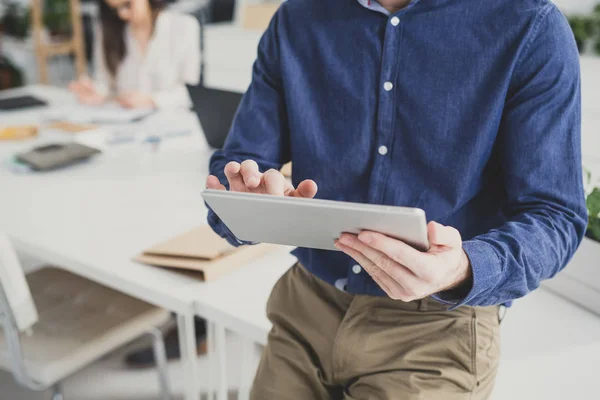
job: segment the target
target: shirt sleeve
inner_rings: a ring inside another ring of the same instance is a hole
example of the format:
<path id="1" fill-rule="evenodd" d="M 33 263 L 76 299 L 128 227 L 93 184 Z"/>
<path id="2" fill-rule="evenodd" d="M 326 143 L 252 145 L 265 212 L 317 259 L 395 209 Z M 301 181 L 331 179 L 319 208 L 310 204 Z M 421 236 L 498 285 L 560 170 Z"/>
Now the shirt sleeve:
<path id="1" fill-rule="evenodd" d="M 463 243 L 463 247 L 471 262 L 473 283 L 470 292 L 461 300 L 448 299 L 442 292 L 435 297 L 441 300 L 453 303 L 455 307 L 462 305 L 480 306 L 500 304 L 523 296 L 537 288 L 542 280 L 552 277 L 562 269 L 574 254 L 585 232 L 587 214 L 584 198 L 581 156 L 581 110 L 579 57 L 573 36 L 564 17 L 552 4 L 540 13 L 516 66 L 510 86 L 496 144 L 500 155 L 501 169 L 507 196 L 507 204 L 503 212 L 506 217 L 504 225 Z"/>
<path id="2" fill-rule="evenodd" d="M 223 184 L 228 188 L 228 183 L 224 173 L 224 167 L 228 162 L 233 161 L 241 162 L 248 159 L 256 161 L 262 173 L 269 169 L 280 169 L 283 164 L 290 161 L 289 140 L 289 132 L 285 101 L 282 85 L 281 71 L 279 65 L 279 18 L 280 12 L 277 12 L 259 43 L 257 59 L 254 63 L 252 81 L 240 104 L 223 149 L 216 151 L 210 159 L 210 173 L 218 177 Z M 210 208 L 207 221 L 215 231 L 234 245 L 241 244 Z"/>
<path id="3" fill-rule="evenodd" d="M 153 93 L 152 97 L 157 108 L 162 109 L 184 108 L 188 109 L 192 107 L 192 103 L 186 85 L 197 85 L 200 78 L 201 59 L 200 50 L 200 29 L 198 21 L 194 18 L 186 15 L 180 22 L 186 27 L 179 33 L 187 39 L 181 43 L 185 43 L 178 65 L 180 80 L 179 84 L 166 90 L 158 91 Z"/>

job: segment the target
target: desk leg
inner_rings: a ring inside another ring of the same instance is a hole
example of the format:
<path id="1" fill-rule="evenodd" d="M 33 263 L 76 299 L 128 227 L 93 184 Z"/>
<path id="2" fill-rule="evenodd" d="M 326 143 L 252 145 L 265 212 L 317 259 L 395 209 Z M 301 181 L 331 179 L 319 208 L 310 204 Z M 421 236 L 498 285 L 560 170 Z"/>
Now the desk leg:
<path id="1" fill-rule="evenodd" d="M 217 400 L 228 400 L 228 387 L 226 365 L 226 334 L 225 329 L 222 325 L 214 324 L 214 333 L 216 349 L 216 353 L 218 361 L 218 373 L 219 377 L 218 382 L 219 382 L 217 394 Z"/>
<path id="2" fill-rule="evenodd" d="M 196 347 L 195 332 L 194 317 L 192 313 L 183 315 L 177 314 L 177 323 L 180 347 L 181 359 L 181 363 L 183 371 L 184 383 L 184 400 L 198 400 L 200 391 L 198 385 L 197 351 Z"/>
<path id="3" fill-rule="evenodd" d="M 215 400 L 215 395 L 216 393 L 214 384 L 218 366 L 216 363 L 216 349 L 215 332 L 214 323 L 207 320 L 207 349 L 208 365 L 208 369 L 207 400 Z"/>
<path id="4" fill-rule="evenodd" d="M 250 396 L 250 389 L 252 384 L 253 374 L 251 369 L 254 355 L 254 344 L 252 340 L 241 336 L 242 344 L 240 366 L 241 366 L 240 377 L 240 385 L 238 395 L 238 400 L 249 400 Z"/>

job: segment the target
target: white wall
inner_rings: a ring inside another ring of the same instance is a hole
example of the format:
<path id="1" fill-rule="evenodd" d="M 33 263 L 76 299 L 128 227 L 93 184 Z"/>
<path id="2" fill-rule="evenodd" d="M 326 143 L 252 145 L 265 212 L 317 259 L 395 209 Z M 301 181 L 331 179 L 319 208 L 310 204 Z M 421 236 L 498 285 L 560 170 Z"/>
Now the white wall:
<path id="1" fill-rule="evenodd" d="M 600 2 L 600 0 L 554 0 L 553 2 L 566 14 L 576 14 L 587 13 L 592 10 L 594 6 Z"/>

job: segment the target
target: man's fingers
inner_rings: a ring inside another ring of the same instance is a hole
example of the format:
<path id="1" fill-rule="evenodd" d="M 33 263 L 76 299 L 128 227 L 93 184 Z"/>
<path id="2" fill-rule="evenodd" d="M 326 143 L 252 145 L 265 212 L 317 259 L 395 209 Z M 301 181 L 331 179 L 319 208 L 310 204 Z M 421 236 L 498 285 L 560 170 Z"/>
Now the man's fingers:
<path id="1" fill-rule="evenodd" d="M 242 176 L 240 172 L 241 168 L 240 164 L 234 161 L 227 163 L 224 169 L 224 173 L 228 180 L 231 191 L 246 192 L 246 186 L 243 180 Z"/>
<path id="2" fill-rule="evenodd" d="M 388 286 L 381 278 L 381 275 L 386 274 L 382 271 L 376 271 L 375 267 L 371 261 L 361 253 L 351 247 L 345 245 L 338 240 L 337 239 L 335 246 L 340 250 L 346 254 L 351 257 L 365 269 L 384 291 L 391 297 L 392 295 L 391 289 Z M 374 271 L 373 275 L 370 271 Z"/>
<path id="3" fill-rule="evenodd" d="M 420 276 L 419 272 L 424 269 L 430 256 L 429 254 L 418 251 L 409 245 L 401 241 L 376 232 L 364 231 L 358 235 L 358 239 L 364 244 L 374 248 L 385 254 L 393 260 L 411 270 L 415 275 Z"/>
<path id="4" fill-rule="evenodd" d="M 453 248 L 462 246 L 462 241 L 460 233 L 454 227 L 445 226 L 433 221 L 432 221 L 427 224 L 429 242 L 433 245 L 449 247 Z"/>
<path id="5" fill-rule="evenodd" d="M 282 174 L 278 171 L 274 169 L 270 169 L 262 175 L 262 182 L 265 192 L 272 195 L 283 196 L 284 194 L 286 181 Z"/>
<path id="6" fill-rule="evenodd" d="M 418 285 L 418 279 L 412 271 L 388 256 L 388 255 L 381 251 L 364 243 L 354 235 L 350 234 L 342 234 L 339 239 L 341 243 L 354 249 L 360 252 L 372 262 L 375 267 L 382 270 L 400 284 L 412 286 Z"/>
<path id="7" fill-rule="evenodd" d="M 258 165 L 254 160 L 246 160 L 241 163 L 240 171 L 245 184 L 247 188 L 252 189 L 256 189 L 260 185 L 261 181 L 261 176 Z"/>
<path id="8" fill-rule="evenodd" d="M 337 241 L 336 245 L 338 248 L 358 262 L 373 279 L 386 293 L 390 298 L 403 300 L 407 298 L 407 296 L 402 284 L 398 282 L 389 275 L 383 270 L 379 268 L 366 256 L 361 252 L 351 247 L 344 245 L 341 241 Z"/>
<path id="9" fill-rule="evenodd" d="M 206 187 L 207 189 L 226 190 L 225 186 L 221 184 L 220 180 L 215 176 L 213 175 L 209 175 L 206 182 Z"/>
<path id="10" fill-rule="evenodd" d="M 316 183 L 311 180 L 306 180 L 300 183 L 295 190 L 292 185 L 280 172 L 274 169 L 269 170 L 264 173 L 260 172 L 258 164 L 253 160 L 248 159 L 242 162 L 241 164 L 233 161 L 227 164 L 225 168 L 225 175 L 229 182 L 231 191 L 251 191 L 280 196 L 284 195 L 294 197 L 313 198 L 316 194 L 318 189 Z"/>
<path id="11" fill-rule="evenodd" d="M 314 198 L 318 190 L 318 185 L 312 180 L 308 179 L 301 182 L 294 191 L 293 189 L 288 195 L 292 197 Z"/>

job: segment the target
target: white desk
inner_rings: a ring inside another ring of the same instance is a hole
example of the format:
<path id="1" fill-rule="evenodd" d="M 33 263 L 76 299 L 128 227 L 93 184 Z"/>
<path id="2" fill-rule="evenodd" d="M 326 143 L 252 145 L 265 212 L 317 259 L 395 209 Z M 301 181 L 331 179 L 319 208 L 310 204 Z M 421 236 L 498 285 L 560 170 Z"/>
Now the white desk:
<path id="1" fill-rule="evenodd" d="M 9 234 L 18 250 L 150 303 L 177 312 L 186 380 L 185 400 L 197 399 L 199 391 L 196 363 L 193 317 L 193 302 L 202 300 L 205 285 L 192 277 L 169 270 L 142 265 L 130 260 L 134 255 L 148 246 L 205 223 L 206 212 L 200 193 L 204 186 L 211 151 L 206 145 L 195 116 L 186 112 L 181 115 L 168 117 L 191 129 L 193 133 L 187 137 L 168 139 L 156 153 L 139 145 L 116 145 L 90 162 L 58 171 L 33 174 L 16 174 L 0 165 L 0 229 Z M 31 87 L 23 90 L 44 98 L 56 105 L 74 101 L 64 90 L 42 87 Z M 1 123 L 31 123 L 39 120 L 46 111 L 38 110 L 0 114 Z M 0 142 L 0 157 L 2 161 L 18 150 L 29 148 L 48 139 L 46 134 L 39 139 L 15 143 Z M 160 121 L 160 115 L 145 122 L 149 129 Z"/>

